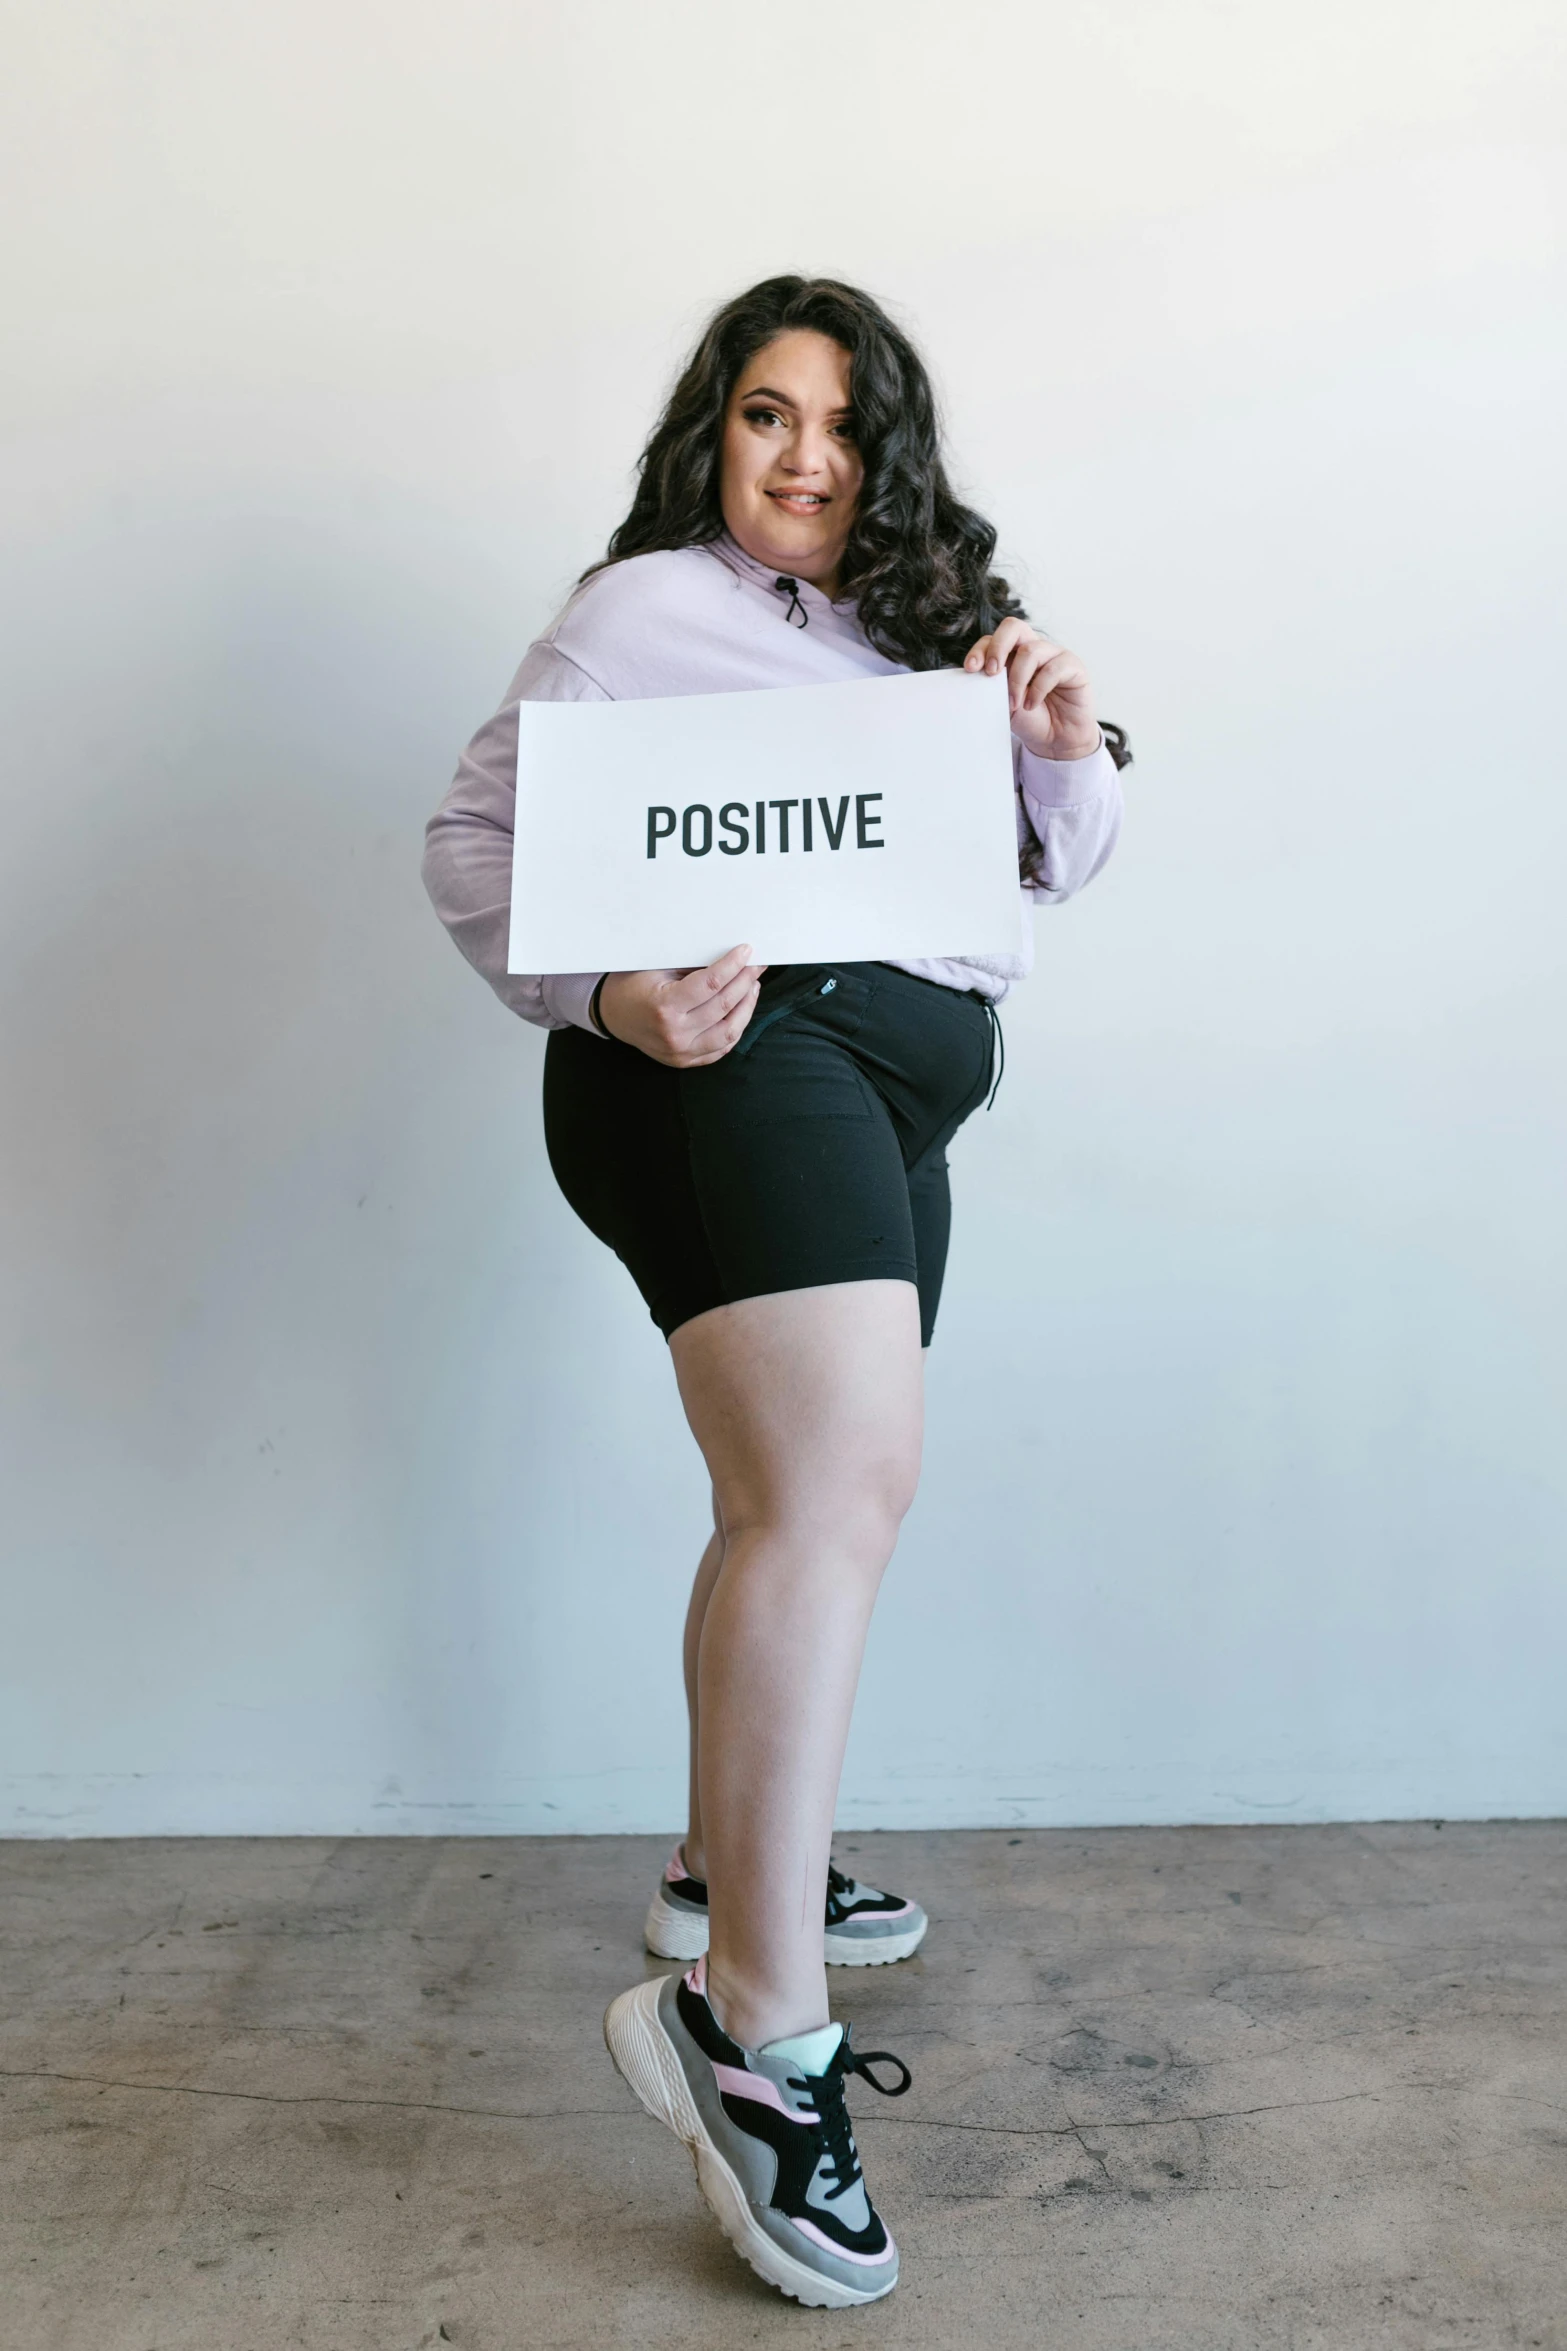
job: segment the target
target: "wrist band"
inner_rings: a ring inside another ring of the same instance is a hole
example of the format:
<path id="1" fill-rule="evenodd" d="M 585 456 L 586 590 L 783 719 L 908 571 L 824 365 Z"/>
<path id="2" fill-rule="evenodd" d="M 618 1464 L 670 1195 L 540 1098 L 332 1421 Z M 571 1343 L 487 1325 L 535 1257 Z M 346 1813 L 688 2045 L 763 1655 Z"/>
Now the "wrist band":
<path id="1" fill-rule="evenodd" d="M 600 1003 L 603 988 L 609 975 L 607 972 L 600 975 L 590 998 L 588 1007 L 589 1019 L 594 1029 L 603 1037 L 610 1039 L 611 1035 L 602 1017 Z"/>

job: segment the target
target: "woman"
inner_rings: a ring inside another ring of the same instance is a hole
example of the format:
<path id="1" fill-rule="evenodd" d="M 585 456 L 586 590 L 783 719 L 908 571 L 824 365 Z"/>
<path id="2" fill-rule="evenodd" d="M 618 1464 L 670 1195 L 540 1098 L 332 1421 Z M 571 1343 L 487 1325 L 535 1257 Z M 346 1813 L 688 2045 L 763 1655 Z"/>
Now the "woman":
<path id="1" fill-rule="evenodd" d="M 650 1947 L 696 1965 L 628 1990 L 605 2019 L 610 2052 L 645 2106 L 687 2142 L 719 2223 L 762 2276 L 805 2303 L 836 2306 L 879 2299 L 897 2282 L 897 2253 L 866 2192 L 844 2102 L 844 2077 L 869 2065 L 829 2016 L 824 1967 L 904 1958 L 926 1931 L 919 1906 L 842 1878 L 829 1864 L 834 1805 L 869 1615 L 919 1471 L 923 1370 L 943 1274 L 949 1215 L 946 1145 L 989 1086 L 993 1010 L 1025 959 L 760 969 L 742 944 L 702 970 L 508 976 L 506 945 L 519 700 L 596 700 L 768 688 L 955 665 L 1009 678 L 1021 884 L 1031 899 L 1059 903 L 1092 878 L 1112 850 L 1121 813 L 1117 774 L 1078 658 L 1035 632 L 991 564 L 996 533 L 949 489 L 929 379 L 911 345 L 870 297 L 838 283 L 781 276 L 729 302 L 709 324 L 647 447 L 631 511 L 468 750 L 428 837 L 425 882 L 457 944 L 513 1010 L 548 1029 L 544 1116 L 551 1163 L 570 1205 L 625 1262 L 667 1339 L 686 1416 L 712 1476 L 715 1526 L 696 1574 L 683 1651 L 691 1727 L 690 1825 L 648 1913 Z"/>

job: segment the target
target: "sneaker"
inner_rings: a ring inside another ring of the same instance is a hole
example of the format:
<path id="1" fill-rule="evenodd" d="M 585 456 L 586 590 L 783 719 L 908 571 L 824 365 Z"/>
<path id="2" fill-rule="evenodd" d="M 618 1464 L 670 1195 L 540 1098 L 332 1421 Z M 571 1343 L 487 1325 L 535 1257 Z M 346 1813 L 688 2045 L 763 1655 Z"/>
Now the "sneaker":
<path id="1" fill-rule="evenodd" d="M 898 2252 L 866 2191 L 844 2095 L 845 2076 L 858 2072 L 885 2096 L 903 2095 L 912 2078 L 902 2061 L 884 2052 L 854 2053 L 848 2028 L 832 2025 L 754 2050 L 743 2049 L 722 2030 L 707 2000 L 705 1958 L 686 1974 L 651 1978 L 617 1997 L 605 2015 L 605 2036 L 613 2061 L 645 2109 L 674 2132 L 693 2153 L 700 2189 L 730 2241 L 762 2278 L 804 2305 L 839 2308 L 874 2301 L 893 2291 L 898 2275 Z M 892 2088 L 880 2083 L 870 2069 L 878 2063 L 897 2067 L 903 2079 Z"/>
<path id="2" fill-rule="evenodd" d="M 824 1956 L 828 1965 L 857 1966 L 888 1964 L 909 1957 L 921 1943 L 929 1923 L 920 1905 L 864 1884 L 829 1866 L 824 1928 Z M 708 1888 L 686 1870 L 681 1847 L 676 1845 L 645 1919 L 645 1939 L 648 1949 L 659 1957 L 689 1961 L 706 1954 L 709 1940 Z"/>

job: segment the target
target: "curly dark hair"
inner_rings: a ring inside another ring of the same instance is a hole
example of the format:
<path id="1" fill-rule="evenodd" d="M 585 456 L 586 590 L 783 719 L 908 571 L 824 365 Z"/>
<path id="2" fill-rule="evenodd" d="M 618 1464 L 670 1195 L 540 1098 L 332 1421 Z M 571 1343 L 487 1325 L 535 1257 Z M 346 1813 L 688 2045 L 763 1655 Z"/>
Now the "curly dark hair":
<path id="1" fill-rule="evenodd" d="M 629 513 L 610 539 L 606 561 L 711 542 L 721 535 L 720 474 L 723 431 L 730 399 L 741 372 L 757 352 L 783 333 L 804 329 L 824 335 L 850 353 L 854 436 L 864 464 L 864 480 L 841 571 L 841 595 L 855 598 L 862 627 L 877 650 L 915 670 L 959 665 L 975 638 L 1023 608 L 1006 581 L 989 570 L 997 539 L 993 526 L 954 496 L 944 468 L 937 405 L 927 371 L 909 340 L 871 296 L 842 282 L 786 274 L 763 281 L 723 305 L 709 322 L 677 383 L 639 462 L 637 490 Z"/>
<path id="2" fill-rule="evenodd" d="M 961 665 L 973 641 L 1025 609 L 1005 579 L 991 570 L 997 534 L 991 523 L 955 496 L 944 466 L 939 415 L 928 372 L 911 342 L 871 295 L 840 281 L 784 274 L 760 282 L 723 305 L 705 327 L 639 460 L 637 489 L 629 512 L 610 538 L 606 556 L 582 576 L 636 555 L 710 543 L 725 530 L 720 501 L 722 443 L 729 401 L 742 370 L 771 341 L 790 330 L 813 329 L 848 352 L 854 432 L 865 474 L 840 574 L 840 595 L 854 598 L 860 623 L 876 650 L 916 671 Z M 1118 766 L 1128 758 L 1120 729 L 1103 727 Z M 1039 854 L 1024 858 L 1024 879 L 1037 878 Z"/>

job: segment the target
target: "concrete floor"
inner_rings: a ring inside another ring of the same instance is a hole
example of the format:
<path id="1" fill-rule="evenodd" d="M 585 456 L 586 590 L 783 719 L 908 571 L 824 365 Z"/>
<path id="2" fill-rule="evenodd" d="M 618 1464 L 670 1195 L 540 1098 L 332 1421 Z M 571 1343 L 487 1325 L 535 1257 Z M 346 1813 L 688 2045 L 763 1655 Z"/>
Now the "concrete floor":
<path id="1" fill-rule="evenodd" d="M 1447 2351 L 1448 2346 L 1567 2346 L 1566 1826 L 1534 1824 L 859 1836 L 838 1849 L 863 1875 L 919 1894 L 935 1920 L 924 1953 L 904 1966 L 832 1979 L 862 2047 L 890 2046 L 915 2066 L 915 2091 L 896 2106 L 855 2085 L 857 2126 L 871 2184 L 903 2247 L 905 2283 L 888 2303 L 857 2313 L 804 2312 L 767 2291 L 718 2238 L 681 2151 L 633 2105 L 599 2040 L 605 2001 L 641 1972 L 639 1916 L 665 1848 L 659 1840 L 187 1841 L 0 1845 L 5 1977 L 0 1984 L 0 2220 L 5 2341 L 36 2351 L 411 2351 L 417 2346 L 726 2351 L 740 2345 L 1050 2346 L 1052 2351 Z"/>

